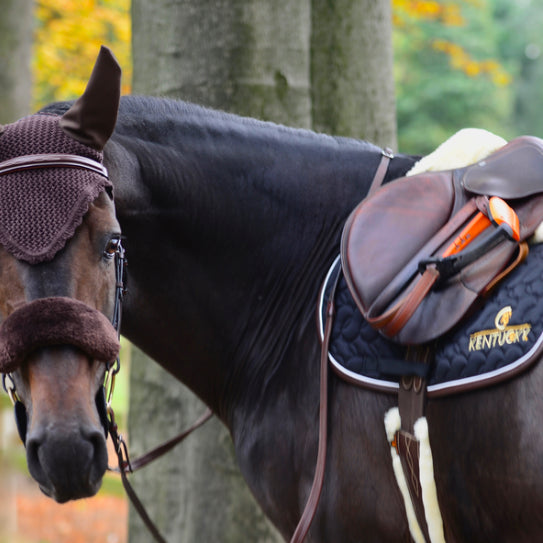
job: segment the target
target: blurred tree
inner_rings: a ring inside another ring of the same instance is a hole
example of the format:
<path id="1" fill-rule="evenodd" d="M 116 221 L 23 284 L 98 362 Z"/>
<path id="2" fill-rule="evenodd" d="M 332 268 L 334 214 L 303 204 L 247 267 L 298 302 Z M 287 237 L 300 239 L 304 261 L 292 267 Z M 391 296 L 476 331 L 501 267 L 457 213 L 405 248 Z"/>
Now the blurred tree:
<path id="1" fill-rule="evenodd" d="M 272 3 L 259 0 L 176 0 L 133 0 L 132 8 L 133 18 L 134 92 L 175 97 L 228 111 L 297 126 L 310 127 L 309 54 L 310 9 L 308 0 L 278 0 Z M 230 435 L 218 421 L 214 420 L 192 436 L 166 458 L 133 477 L 137 488 L 170 541 L 270 542 L 282 540 L 257 507 L 237 468 Z M 204 410 L 201 402 L 138 351 L 133 358 L 131 381 L 130 440 L 133 448 L 143 450 L 171 434 L 173 428 L 182 428 Z M 130 542 L 147 541 L 147 536 L 135 514 L 130 512 Z"/>
<path id="2" fill-rule="evenodd" d="M 362 138 L 383 146 L 396 147 L 396 113 L 393 70 L 391 11 L 390 3 L 371 0 L 312 0 L 311 11 L 311 63 L 312 117 L 313 129 L 340 135 Z"/>
<path id="3" fill-rule="evenodd" d="M 33 9 L 33 0 L 0 0 L 0 10 L 2 14 L 0 20 L 0 123 L 12 122 L 28 113 L 30 108 L 31 84 L 31 68 L 30 64 L 32 40 Z"/>

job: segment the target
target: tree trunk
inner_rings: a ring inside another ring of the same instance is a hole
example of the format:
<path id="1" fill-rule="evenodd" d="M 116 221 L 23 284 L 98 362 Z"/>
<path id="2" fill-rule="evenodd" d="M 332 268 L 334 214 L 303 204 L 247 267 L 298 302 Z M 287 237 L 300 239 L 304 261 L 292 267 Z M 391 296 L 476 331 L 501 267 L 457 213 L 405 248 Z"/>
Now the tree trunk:
<path id="1" fill-rule="evenodd" d="M 33 0 L 0 0 L 0 123 L 14 122 L 19 118 L 29 113 L 31 98 L 31 50 L 32 42 Z M 5 442 L 0 448 L 0 479 L 2 483 L 2 492 L 0 496 L 0 541 L 17 541 L 16 470 L 6 460 L 4 453 Z M 3 425 L 5 419 L 3 416 L 0 420 L 0 435 L 4 438 L 7 432 Z M 6 404 L 0 403 L 0 409 L 4 409 Z"/>
<path id="2" fill-rule="evenodd" d="M 31 98 L 31 57 L 33 14 L 33 0 L 0 0 L 0 117 L 0 123 L 12 122 L 29 113 Z"/>
<path id="3" fill-rule="evenodd" d="M 365 139 L 382 146 L 396 147 L 396 117 L 393 68 L 391 2 L 387 0 L 312 0 L 311 71 L 313 129 L 320 131 Z"/>
<path id="4" fill-rule="evenodd" d="M 309 0 L 279 0 L 275 2 L 211 0 L 160 1 L 132 0 L 133 26 L 134 92 L 174 97 L 228 111 L 297 126 L 310 127 L 309 64 L 309 44 L 310 22 Z M 133 477 L 137 488 L 169 542 L 277 542 L 282 540 L 260 511 L 244 483 L 237 467 L 229 433 L 216 421 L 212 421 L 182 444 L 166 458 Z M 191 422 L 205 408 L 193 395 L 137 350 L 132 365 L 129 435 L 133 454 L 146 449 Z M 135 513 L 130 511 L 130 543 L 149 541 L 148 536 Z"/>

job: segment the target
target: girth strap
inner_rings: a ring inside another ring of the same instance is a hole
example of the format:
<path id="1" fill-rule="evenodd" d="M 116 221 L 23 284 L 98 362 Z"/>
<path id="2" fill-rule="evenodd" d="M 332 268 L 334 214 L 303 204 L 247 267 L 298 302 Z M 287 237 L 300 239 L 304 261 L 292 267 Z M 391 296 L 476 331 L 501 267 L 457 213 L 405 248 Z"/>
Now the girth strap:
<path id="1" fill-rule="evenodd" d="M 426 400 L 426 382 L 423 377 L 415 376 L 404 376 L 400 381 L 398 397 L 398 407 L 401 424 L 399 428 L 395 433 L 392 445 L 397 451 L 408 493 L 403 495 L 405 501 L 410 499 L 411 504 L 406 503 L 406 511 L 413 539 L 418 542 L 421 536 L 428 543 L 441 543 L 445 541 L 443 525 L 435 492 L 435 485 L 427 425 L 424 415 Z M 432 364 L 433 358 L 433 349 L 429 344 L 419 346 L 410 346 L 407 352 L 407 359 L 415 361 L 422 365 Z M 409 517 L 410 504 L 414 513 L 415 519 Z M 415 524 L 418 524 L 419 533 Z"/>

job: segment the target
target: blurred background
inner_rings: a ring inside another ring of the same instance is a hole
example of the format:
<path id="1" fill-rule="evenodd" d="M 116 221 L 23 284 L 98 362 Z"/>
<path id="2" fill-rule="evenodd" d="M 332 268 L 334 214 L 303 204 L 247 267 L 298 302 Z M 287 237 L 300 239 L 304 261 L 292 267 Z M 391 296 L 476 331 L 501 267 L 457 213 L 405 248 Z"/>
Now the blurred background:
<path id="1" fill-rule="evenodd" d="M 210 98 L 206 104 L 258 117 L 337 134 L 371 139 L 382 146 L 388 143 L 405 153 L 426 154 L 462 127 L 483 127 L 507 139 L 523 134 L 543 137 L 543 115 L 541 93 L 543 82 L 543 0 L 460 0 L 452 1 L 408 0 L 374 0 L 374 4 L 386 4 L 393 54 L 392 73 L 382 78 L 393 80 L 393 99 L 387 103 L 395 123 L 390 139 L 377 132 L 375 138 L 361 130 L 353 129 L 333 119 L 320 120 L 314 106 L 312 123 L 287 107 L 279 115 L 262 105 L 247 112 L 232 97 L 230 107 Z M 177 4 L 176 17 L 193 11 L 198 2 L 149 0 L 107 0 L 0 0 L 0 123 L 11 122 L 51 102 L 76 98 L 83 91 L 101 43 L 111 47 L 123 69 L 123 92 L 174 95 L 170 90 L 132 80 L 132 52 L 151 47 L 148 40 L 163 41 L 168 35 L 159 33 L 148 38 L 142 19 Z M 40 495 L 35 483 L 28 477 L 24 449 L 17 437 L 9 398 L 2 394 L 0 425 L 0 543 L 126 542 L 128 509 L 118 477 L 108 475 L 98 497 L 61 506 Z M 282 10 L 289 2 L 226 0 L 205 0 L 199 5 L 216 24 L 221 24 L 221 14 L 250 8 L 254 18 L 269 21 L 270 5 Z M 278 27 L 288 28 L 289 35 L 317 35 L 320 29 L 316 15 L 319 1 L 290 2 L 298 7 L 295 19 L 288 10 L 274 14 Z M 129 369 L 132 352 L 137 359 L 143 356 L 123 341 L 123 366 L 113 402 L 121 428 L 126 428 L 130 401 Z M 349 71 L 351 63 L 342 66 L 344 42 L 339 39 L 328 41 L 326 55 L 335 64 L 331 84 L 339 87 L 342 70 Z M 305 62 L 289 76 L 309 79 L 309 102 L 316 103 L 318 67 L 314 62 Z M 347 14 L 344 31 L 356 35 L 360 22 Z M 188 90 L 176 94 L 188 100 L 206 102 L 205 96 Z M 338 0 L 337 5 L 353 15 L 358 1 Z M 268 50 L 282 46 L 282 38 L 266 33 Z M 283 75 L 276 69 L 273 81 L 276 89 L 283 89 Z M 148 541 L 147 534 L 132 530 L 131 541 Z M 265 529 L 261 541 L 276 540 Z M 313 41 L 309 55 L 318 58 Z M 144 53 L 139 53 L 138 62 L 138 68 L 143 65 Z M 363 70 L 354 75 L 362 81 L 366 75 Z M 214 34 L 209 32 L 203 39 L 212 42 Z M 138 372 L 138 380 L 150 379 Z M 375 83 L 379 95 L 379 77 Z"/>

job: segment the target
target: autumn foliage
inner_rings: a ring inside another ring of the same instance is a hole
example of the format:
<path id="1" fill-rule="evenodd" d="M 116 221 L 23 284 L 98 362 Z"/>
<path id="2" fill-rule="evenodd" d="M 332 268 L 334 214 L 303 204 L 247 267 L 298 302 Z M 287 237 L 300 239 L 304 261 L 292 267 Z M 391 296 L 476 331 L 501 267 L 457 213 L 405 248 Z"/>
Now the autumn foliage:
<path id="1" fill-rule="evenodd" d="M 75 98 L 83 92 L 101 44 L 111 46 L 123 69 L 123 93 L 130 92 L 131 75 L 131 49 L 130 0 L 57 0 L 53 2 L 46 0 L 36 0 L 35 7 L 36 27 L 33 65 L 34 81 L 34 104 L 36 108 L 53 101 Z"/>
<path id="2" fill-rule="evenodd" d="M 445 27 L 461 27 L 466 26 L 467 22 L 463 14 L 462 5 L 481 6 L 484 0 L 438 1 L 430 0 L 392 0 L 394 24 L 399 31 L 409 33 L 409 27 L 422 21 L 431 21 L 439 23 Z M 511 77 L 495 58 L 475 59 L 464 47 L 450 40 L 435 37 L 430 40 L 433 49 L 446 55 L 452 69 L 461 71 L 470 77 L 486 76 L 490 78 L 495 85 L 500 86 L 508 85 L 511 81 Z"/>

